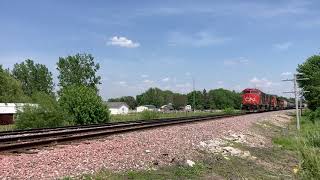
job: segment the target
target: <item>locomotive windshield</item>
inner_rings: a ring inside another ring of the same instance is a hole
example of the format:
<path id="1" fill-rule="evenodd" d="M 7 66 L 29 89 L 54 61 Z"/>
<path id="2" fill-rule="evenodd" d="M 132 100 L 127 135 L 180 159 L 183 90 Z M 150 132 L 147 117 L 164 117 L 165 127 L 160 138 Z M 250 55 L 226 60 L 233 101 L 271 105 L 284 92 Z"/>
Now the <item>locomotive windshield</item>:
<path id="1" fill-rule="evenodd" d="M 244 93 L 256 94 L 260 93 L 256 90 L 244 90 Z"/>

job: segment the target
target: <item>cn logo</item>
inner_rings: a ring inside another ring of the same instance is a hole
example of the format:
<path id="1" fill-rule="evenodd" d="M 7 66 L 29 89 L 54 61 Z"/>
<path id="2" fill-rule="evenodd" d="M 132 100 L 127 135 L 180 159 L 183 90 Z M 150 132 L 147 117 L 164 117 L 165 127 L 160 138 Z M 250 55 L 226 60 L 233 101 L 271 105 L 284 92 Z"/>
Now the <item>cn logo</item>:
<path id="1" fill-rule="evenodd" d="M 256 101 L 256 99 L 251 97 L 246 97 L 245 100 L 246 102 L 255 103 Z"/>

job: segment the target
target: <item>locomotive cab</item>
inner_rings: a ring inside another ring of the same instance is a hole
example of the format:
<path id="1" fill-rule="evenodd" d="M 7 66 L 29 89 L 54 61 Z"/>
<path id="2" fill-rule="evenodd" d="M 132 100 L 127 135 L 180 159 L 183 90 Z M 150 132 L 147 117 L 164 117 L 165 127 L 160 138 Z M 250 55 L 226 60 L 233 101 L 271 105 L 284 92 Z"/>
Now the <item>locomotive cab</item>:
<path id="1" fill-rule="evenodd" d="M 262 92 L 257 89 L 244 89 L 242 93 L 242 110 L 244 110 L 250 112 L 258 112 L 260 110 L 259 106 L 261 99 L 260 97 Z"/>

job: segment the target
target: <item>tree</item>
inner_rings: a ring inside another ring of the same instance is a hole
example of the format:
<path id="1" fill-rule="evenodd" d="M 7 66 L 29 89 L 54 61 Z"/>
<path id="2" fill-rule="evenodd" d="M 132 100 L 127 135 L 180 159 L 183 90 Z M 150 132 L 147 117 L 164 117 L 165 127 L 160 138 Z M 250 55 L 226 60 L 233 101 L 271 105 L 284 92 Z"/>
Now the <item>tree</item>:
<path id="1" fill-rule="evenodd" d="M 17 129 L 28 129 L 35 128 L 56 127 L 70 125 L 73 121 L 66 111 L 61 108 L 55 98 L 50 95 L 46 94 L 42 92 L 37 92 L 32 95 L 32 99 L 37 104 L 28 104 L 23 107 L 23 111 L 18 111 L 16 118 L 16 125 Z"/>
<path id="2" fill-rule="evenodd" d="M 124 97 L 116 98 L 112 98 L 108 99 L 108 102 L 125 102 L 130 108 L 131 109 L 135 109 L 137 105 L 137 103 L 134 97 L 130 96 L 122 96 Z"/>
<path id="3" fill-rule="evenodd" d="M 103 102 L 101 97 L 97 93 L 96 89 L 89 87 L 78 85 L 80 86 L 74 86 L 66 87 L 61 91 L 60 96 L 59 103 L 73 118 L 75 124 L 85 125 L 86 124 L 91 124 L 104 123 L 109 121 L 109 112 L 107 106 Z"/>
<path id="4" fill-rule="evenodd" d="M 182 94 L 176 93 L 174 93 L 173 96 L 173 107 L 176 109 L 180 109 L 178 108 L 185 107 L 187 104 L 187 96 Z"/>
<path id="5" fill-rule="evenodd" d="M 31 100 L 26 96 L 25 95 L 22 89 L 21 83 L 13 77 L 10 75 L 8 71 L 3 69 L 1 65 L 0 66 L 0 102 L 13 103 L 23 102 L 27 102 Z"/>
<path id="6" fill-rule="evenodd" d="M 22 88 L 25 94 L 31 97 L 35 92 L 42 92 L 52 96 L 53 92 L 53 88 L 54 86 L 53 81 L 52 74 L 45 65 L 41 64 L 35 64 L 33 60 L 28 59 L 21 63 L 20 64 L 16 63 L 12 71 L 13 76 L 22 83 Z"/>
<path id="7" fill-rule="evenodd" d="M 214 105 L 216 107 L 214 108 L 221 109 L 230 108 L 239 109 L 241 105 L 241 97 L 240 93 L 236 93 L 235 91 L 231 91 L 220 88 L 221 89 L 210 90 L 208 94 L 209 98 L 209 102 L 210 106 Z"/>
<path id="8" fill-rule="evenodd" d="M 188 92 L 187 97 L 188 101 L 187 101 L 190 106 L 191 104 L 193 108 L 203 110 L 204 108 L 203 95 L 201 91 L 193 91 L 189 93 Z"/>
<path id="9" fill-rule="evenodd" d="M 101 77 L 97 75 L 96 74 L 100 67 L 99 63 L 96 64 L 94 61 L 94 57 L 90 54 L 77 54 L 73 56 L 61 57 L 60 56 L 59 61 L 57 64 L 57 69 L 60 73 L 58 77 L 59 81 L 59 85 L 63 90 L 63 88 L 76 85 L 77 86 L 84 86 L 93 88 L 97 91 L 97 85 L 100 84 Z"/>
<path id="10" fill-rule="evenodd" d="M 165 99 L 163 95 L 163 91 L 161 89 L 157 88 L 150 88 L 145 92 L 140 95 L 136 95 L 138 96 L 136 97 L 138 105 L 153 105 L 157 107 L 159 107 L 165 104 Z"/>
<path id="11" fill-rule="evenodd" d="M 210 109 L 209 97 L 207 92 L 205 88 L 202 93 L 203 99 L 203 108 L 206 109 Z"/>
<path id="12" fill-rule="evenodd" d="M 303 73 L 302 77 L 310 79 L 305 81 L 300 81 L 298 82 L 300 87 L 304 89 L 306 91 L 311 91 L 309 92 L 304 94 L 305 99 L 307 100 L 308 106 L 311 110 L 316 110 L 319 106 L 320 108 L 320 55 L 315 55 L 310 57 L 302 64 L 298 66 L 297 70 L 299 73 Z"/>

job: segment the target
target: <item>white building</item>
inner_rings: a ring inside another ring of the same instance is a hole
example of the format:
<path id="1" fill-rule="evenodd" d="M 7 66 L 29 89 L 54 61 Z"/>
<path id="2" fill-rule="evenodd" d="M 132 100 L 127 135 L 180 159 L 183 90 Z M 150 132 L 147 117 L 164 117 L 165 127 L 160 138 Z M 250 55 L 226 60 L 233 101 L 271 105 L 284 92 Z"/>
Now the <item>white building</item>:
<path id="1" fill-rule="evenodd" d="M 121 114 L 128 114 L 129 110 L 129 106 L 124 102 L 108 102 L 106 103 L 112 115 Z"/>
<path id="2" fill-rule="evenodd" d="M 190 105 L 186 105 L 184 109 L 186 111 L 192 111 L 192 106 Z"/>
<path id="3" fill-rule="evenodd" d="M 22 111 L 23 106 L 27 104 L 21 103 L 0 103 L 0 125 L 11 124 L 14 122 L 14 114 L 16 114 L 18 110 L 20 110 Z M 36 104 L 35 104 L 29 104 L 27 105 L 36 106 Z"/>
<path id="4" fill-rule="evenodd" d="M 153 105 L 144 105 L 142 106 L 138 106 L 137 108 L 137 112 L 142 112 L 146 110 L 152 111 L 156 111 L 156 107 Z"/>

